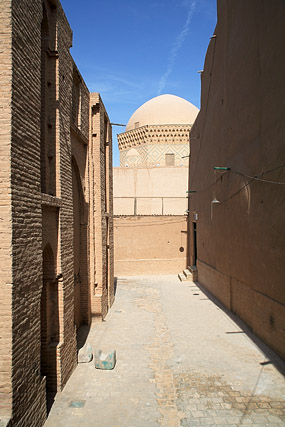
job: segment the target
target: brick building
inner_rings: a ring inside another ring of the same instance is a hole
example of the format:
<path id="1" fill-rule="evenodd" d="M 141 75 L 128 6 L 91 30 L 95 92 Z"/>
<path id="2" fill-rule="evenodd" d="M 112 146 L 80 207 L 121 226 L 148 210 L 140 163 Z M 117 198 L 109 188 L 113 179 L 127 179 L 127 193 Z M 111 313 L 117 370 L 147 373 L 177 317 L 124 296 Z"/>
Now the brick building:
<path id="1" fill-rule="evenodd" d="M 118 135 L 118 141 L 120 152 L 120 167 L 114 168 L 114 210 L 115 256 L 115 275 L 162 274 L 174 274 L 186 268 L 187 223 L 187 203 L 186 192 L 188 184 L 189 146 L 189 132 L 199 111 L 193 104 L 182 98 L 174 95 L 164 94 L 151 99 L 138 108 L 131 116 L 126 127 L 126 132 Z"/>
<path id="2" fill-rule="evenodd" d="M 0 235 L 1 302 L 0 347 L 0 418 L 3 424 L 37 426 L 43 425 L 46 417 L 46 393 L 62 389 L 77 364 L 77 330 L 81 324 L 89 324 L 94 319 L 103 319 L 114 299 L 113 276 L 113 250 L 111 125 L 99 94 L 90 94 L 70 54 L 72 32 L 58 0 L 13 1 L 2 0 L 0 11 L 0 106 L 0 184 Z"/>
<path id="3" fill-rule="evenodd" d="M 120 153 L 120 167 L 146 167 L 164 167 L 175 166 L 180 168 L 183 166 L 188 167 L 189 141 L 189 132 L 194 122 L 199 111 L 198 108 L 185 99 L 174 95 L 164 94 L 153 98 L 142 105 L 132 114 L 127 124 L 125 132 L 118 135 L 118 142 Z"/>
<path id="4" fill-rule="evenodd" d="M 285 144 L 285 88 L 284 84 L 285 64 L 284 48 L 285 26 L 285 4 L 283 0 L 269 1 L 229 2 L 225 0 L 218 0 L 218 21 L 214 36 L 209 43 L 202 75 L 201 109 L 190 134 L 191 157 L 190 162 L 190 187 L 189 222 L 190 244 L 189 265 L 197 264 L 198 280 L 228 308 L 238 315 L 261 339 L 283 358 L 285 358 L 285 297 L 284 276 L 285 242 L 284 238 L 285 220 L 284 212 L 285 204 Z"/>

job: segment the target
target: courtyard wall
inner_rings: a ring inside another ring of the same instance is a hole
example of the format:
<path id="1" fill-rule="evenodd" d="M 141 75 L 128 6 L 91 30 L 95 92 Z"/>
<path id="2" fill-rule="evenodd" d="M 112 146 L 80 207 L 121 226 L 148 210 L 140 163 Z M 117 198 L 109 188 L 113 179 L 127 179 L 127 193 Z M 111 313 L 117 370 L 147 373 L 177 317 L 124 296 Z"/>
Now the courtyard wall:
<path id="1" fill-rule="evenodd" d="M 115 250 L 115 276 L 145 275 L 168 274 L 175 274 L 186 267 L 186 252 L 187 224 L 185 216 L 165 216 L 159 215 L 157 216 L 144 215 L 140 216 L 122 216 L 114 218 Z"/>

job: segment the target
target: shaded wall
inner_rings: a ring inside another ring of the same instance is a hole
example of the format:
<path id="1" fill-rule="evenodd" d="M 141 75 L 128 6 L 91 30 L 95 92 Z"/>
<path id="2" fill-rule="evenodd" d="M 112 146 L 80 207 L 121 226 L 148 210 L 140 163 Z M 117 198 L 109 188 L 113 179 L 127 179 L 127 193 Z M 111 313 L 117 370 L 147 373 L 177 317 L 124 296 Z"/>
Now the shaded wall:
<path id="1" fill-rule="evenodd" d="M 12 107 L 10 98 L 12 89 L 12 42 L 11 23 L 12 19 L 10 6 L 11 0 L 6 0 L 1 2 L 0 15 L 0 61 L 1 65 L 0 82 L 1 87 L 0 96 L 0 103 L 1 107 L 0 112 L 1 129 L 0 136 L 0 180 L 1 184 L 0 197 L 1 210 L 0 231 L 1 244 L 0 248 L 1 266 L 0 285 L 1 299 L 0 346 L 0 358 L 1 362 L 0 373 L 0 411 L 3 421 L 10 418 L 12 403 L 12 361 L 11 357 L 12 347 L 12 319 L 11 315 L 12 305 L 12 259 L 11 255 L 12 233 L 12 215 L 11 192 L 11 173 L 9 165 L 10 159 L 10 146 L 9 142 L 11 135 L 12 125 L 11 121 L 12 113 Z"/>
<path id="2" fill-rule="evenodd" d="M 201 110 L 191 132 L 190 189 L 197 191 L 191 197 L 189 206 L 190 256 L 190 263 L 194 262 L 193 255 L 194 244 L 193 221 L 197 222 L 197 260 L 199 281 L 215 295 L 230 309 L 236 313 L 274 350 L 281 356 L 285 357 L 284 347 L 285 337 L 285 292 L 283 267 L 285 256 L 285 194 L 284 185 L 273 184 L 285 181 L 285 144 L 285 88 L 284 83 L 285 67 L 284 46 L 285 26 L 285 4 L 282 0 L 272 1 L 229 2 L 225 0 L 218 0 L 218 22 L 214 38 L 210 42 L 202 75 Z M 230 167 L 231 171 L 213 173 L 214 166 Z M 210 203 L 216 198 L 220 203 Z"/>

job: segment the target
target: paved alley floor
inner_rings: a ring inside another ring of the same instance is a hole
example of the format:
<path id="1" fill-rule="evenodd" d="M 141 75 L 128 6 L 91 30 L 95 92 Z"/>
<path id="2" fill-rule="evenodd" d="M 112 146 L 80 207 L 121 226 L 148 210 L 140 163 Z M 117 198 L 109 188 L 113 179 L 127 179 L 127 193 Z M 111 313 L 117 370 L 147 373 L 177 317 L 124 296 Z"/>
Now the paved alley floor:
<path id="1" fill-rule="evenodd" d="M 263 353 L 235 321 L 233 316 L 229 316 L 193 282 L 181 282 L 174 276 L 146 276 L 141 277 L 126 277 L 118 279 L 116 299 L 105 321 L 92 325 L 87 340 L 94 349 L 101 349 L 106 352 L 116 349 L 118 362 L 113 370 L 107 371 L 95 369 L 93 361 L 88 364 L 79 364 L 62 392 L 57 394 L 45 427 L 97 426 L 102 427 L 170 426 L 243 425 L 276 426 L 285 425 L 285 379 L 274 366 L 275 360 L 274 355 L 263 348 Z M 284 368 L 279 363 L 279 370 Z"/>

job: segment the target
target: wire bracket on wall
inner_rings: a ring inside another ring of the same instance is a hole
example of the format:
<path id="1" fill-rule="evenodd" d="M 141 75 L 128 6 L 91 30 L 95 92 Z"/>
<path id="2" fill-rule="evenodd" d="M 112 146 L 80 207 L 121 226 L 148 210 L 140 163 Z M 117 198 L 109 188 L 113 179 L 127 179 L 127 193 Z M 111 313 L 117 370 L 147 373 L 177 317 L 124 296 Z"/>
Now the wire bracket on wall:
<path id="1" fill-rule="evenodd" d="M 214 171 L 229 171 L 232 169 L 229 167 L 213 167 Z"/>

